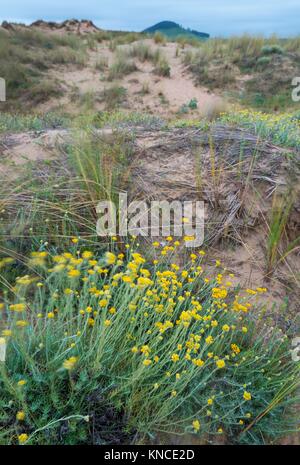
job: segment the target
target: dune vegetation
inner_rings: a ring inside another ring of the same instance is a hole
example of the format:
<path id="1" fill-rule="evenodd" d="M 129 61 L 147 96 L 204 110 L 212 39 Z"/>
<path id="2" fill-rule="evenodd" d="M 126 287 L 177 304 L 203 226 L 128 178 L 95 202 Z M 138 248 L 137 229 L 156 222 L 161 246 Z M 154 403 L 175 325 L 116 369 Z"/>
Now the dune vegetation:
<path id="1" fill-rule="evenodd" d="M 291 100 L 291 79 L 300 72 L 299 37 L 288 40 L 245 36 L 201 41 L 186 37 L 168 39 L 162 35 L 99 31 L 81 35 L 14 26 L 13 30 L 0 28 L 0 66 L 7 85 L 7 101 L 0 104 L 0 444 L 169 444 L 179 440 L 184 444 L 276 444 L 299 441 L 299 363 L 292 341 L 299 335 L 300 157 L 300 104 Z M 130 199 L 203 200 L 206 205 L 205 241 L 201 247 L 187 248 L 190 236 L 144 237 L 98 237 L 96 230 L 99 200 L 117 200 L 119 192 L 127 192 Z"/>

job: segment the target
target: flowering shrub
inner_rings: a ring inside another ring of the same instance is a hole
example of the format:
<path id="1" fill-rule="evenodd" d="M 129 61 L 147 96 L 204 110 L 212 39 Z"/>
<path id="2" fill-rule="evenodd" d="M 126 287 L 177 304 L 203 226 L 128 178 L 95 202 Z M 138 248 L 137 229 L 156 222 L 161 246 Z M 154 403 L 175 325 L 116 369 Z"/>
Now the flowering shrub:
<path id="1" fill-rule="evenodd" d="M 2 444 L 100 443 L 126 440 L 130 442 L 133 432 L 142 438 L 165 432 L 176 434 L 197 434 L 209 441 L 224 434 L 229 442 L 258 443 L 272 440 L 292 427 L 292 418 L 288 408 L 296 401 L 295 391 L 299 378 L 299 367 L 290 359 L 288 338 L 279 331 L 265 325 L 259 318 L 259 297 L 267 290 L 263 288 L 240 290 L 232 284 L 234 276 L 223 269 L 219 260 L 212 266 L 207 262 L 204 251 L 192 253 L 188 267 L 182 268 L 172 261 L 173 254 L 180 243 L 169 237 L 166 247 L 154 242 L 155 259 L 148 262 L 139 252 L 133 250 L 133 243 L 125 245 L 123 254 L 113 250 L 100 256 L 88 250 L 80 251 L 80 242 L 75 238 L 70 251 L 55 255 L 42 251 L 34 252 L 27 263 L 32 274 L 19 277 L 4 297 L 1 306 L 1 340 L 7 352 L 0 366 L 0 440 Z M 113 432 L 115 436 L 104 435 L 107 430 Z"/>
<path id="2" fill-rule="evenodd" d="M 227 123 L 241 126 L 247 129 L 252 130 L 258 135 L 264 138 L 271 140 L 273 143 L 290 147 L 299 148 L 300 139 L 300 135 L 299 112 L 291 113 L 284 113 L 276 115 L 272 114 L 272 115 L 258 111 L 254 111 L 246 109 L 243 110 L 235 111 L 228 113 L 224 113 L 220 118 L 220 123 Z"/>

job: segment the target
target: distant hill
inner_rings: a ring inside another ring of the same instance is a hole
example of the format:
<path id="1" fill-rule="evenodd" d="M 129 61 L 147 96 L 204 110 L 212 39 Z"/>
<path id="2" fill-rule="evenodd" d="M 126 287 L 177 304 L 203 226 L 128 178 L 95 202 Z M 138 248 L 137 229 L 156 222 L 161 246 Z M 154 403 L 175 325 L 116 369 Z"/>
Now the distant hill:
<path id="1" fill-rule="evenodd" d="M 159 32 L 170 38 L 175 38 L 179 36 L 183 36 L 201 39 L 207 39 L 211 36 L 208 34 L 203 32 L 199 32 L 195 30 L 182 28 L 182 26 L 174 22 L 170 21 L 162 21 L 146 29 L 141 32 L 152 34 Z"/>

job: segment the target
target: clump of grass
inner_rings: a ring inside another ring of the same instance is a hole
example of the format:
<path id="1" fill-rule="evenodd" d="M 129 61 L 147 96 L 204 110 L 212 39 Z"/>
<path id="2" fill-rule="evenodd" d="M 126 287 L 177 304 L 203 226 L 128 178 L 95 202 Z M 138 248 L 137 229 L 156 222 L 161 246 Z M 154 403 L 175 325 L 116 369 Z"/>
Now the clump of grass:
<path id="1" fill-rule="evenodd" d="M 158 31 L 156 31 L 153 37 L 154 42 L 157 44 L 163 45 L 165 44 L 167 40 L 166 36 L 165 36 L 161 33 Z"/>
<path id="2" fill-rule="evenodd" d="M 84 53 L 72 50 L 73 49 L 65 49 L 61 47 L 50 51 L 48 55 L 47 54 L 47 58 L 51 63 L 56 64 L 75 64 L 81 66 L 85 65 L 86 59 Z"/>
<path id="3" fill-rule="evenodd" d="M 270 273 L 273 271 L 278 261 L 280 255 L 280 251 L 279 249 L 282 244 L 282 240 L 284 235 L 286 231 L 286 227 L 294 204 L 291 193 L 287 196 L 282 196 L 274 195 L 272 205 L 269 223 L 268 227 L 267 250 L 267 272 Z"/>
<path id="4" fill-rule="evenodd" d="M 43 79 L 42 81 L 32 86 L 30 90 L 30 97 L 28 96 L 31 100 L 31 105 L 36 105 L 47 101 L 51 98 L 57 98 L 63 95 L 63 92 L 60 85 L 58 81 L 47 79 Z M 26 93 L 23 98 L 27 99 Z"/>
<path id="5" fill-rule="evenodd" d="M 262 323 L 260 328 L 255 325 L 251 316 L 252 311 L 258 316 L 255 299 L 266 290 L 262 288 L 237 291 L 229 282 L 225 271 L 218 267 L 212 275 L 206 275 L 205 265 L 196 253 L 191 255 L 191 262 L 183 269 L 160 258 L 162 250 L 158 249 L 156 266 L 148 262 L 130 243 L 123 253 L 98 253 L 81 245 L 80 239 L 74 238 L 71 248 L 52 254 L 44 247 L 34 251 L 29 260 L 30 272 L 19 276 L 13 284 L 14 292 L 8 291 L 2 301 L 2 344 L 7 354 L 0 363 L 1 398 L 0 403 L 0 444 L 86 444 L 101 441 L 112 427 L 110 422 L 99 420 L 110 410 L 110 415 L 123 421 L 115 422 L 115 434 L 111 440 L 124 441 L 123 429 L 131 436 L 135 431 L 138 441 L 157 432 L 191 433 L 212 441 L 223 433 L 231 442 L 257 444 L 272 441 L 297 427 L 290 410 L 297 401 L 296 391 L 299 384 L 299 366 L 291 360 L 289 340 L 274 328 Z M 163 249 L 168 256 L 177 245 L 171 240 Z M 11 264 L 3 257 L 4 269 Z"/>
<path id="6" fill-rule="evenodd" d="M 150 61 L 154 59 L 154 53 L 150 46 L 149 46 L 145 43 L 141 42 L 141 43 L 136 44 L 129 50 L 128 54 L 130 57 L 139 59 L 141 62 Z"/>
<path id="7" fill-rule="evenodd" d="M 119 52 L 115 61 L 109 68 L 108 79 L 110 81 L 117 79 L 121 79 L 123 77 L 136 71 L 137 67 L 135 63 L 131 60 L 129 60 L 126 54 L 126 53 Z"/>
<path id="8" fill-rule="evenodd" d="M 160 57 L 158 61 L 156 62 L 154 70 L 154 73 L 158 75 L 159 76 L 166 77 L 170 77 L 171 73 L 171 69 L 169 64 L 166 58 L 164 57 Z"/>
<path id="9" fill-rule="evenodd" d="M 108 61 L 107 57 L 101 56 L 103 57 L 98 58 L 95 64 L 95 68 L 99 71 L 105 71 L 108 67 Z"/>
<path id="10" fill-rule="evenodd" d="M 95 209 L 99 200 L 110 200 L 114 199 L 118 189 L 122 189 L 126 187 L 126 183 L 129 175 L 129 156 L 130 152 L 129 147 L 121 134 L 115 131 L 110 138 L 106 139 L 93 133 L 93 130 L 87 127 L 85 130 L 80 129 L 74 132 L 74 142 L 69 148 L 69 155 L 71 164 L 76 173 L 79 178 L 79 184 L 81 195 L 86 198 L 95 213 Z M 124 89 L 114 88 L 107 92 L 115 93 L 119 99 L 121 92 L 124 95 Z"/>
<path id="11" fill-rule="evenodd" d="M 112 85 L 111 87 L 107 88 L 103 91 L 103 101 L 104 99 L 106 105 L 106 109 L 113 109 L 122 104 L 126 99 L 127 94 L 127 90 L 125 87 L 116 85 Z"/>

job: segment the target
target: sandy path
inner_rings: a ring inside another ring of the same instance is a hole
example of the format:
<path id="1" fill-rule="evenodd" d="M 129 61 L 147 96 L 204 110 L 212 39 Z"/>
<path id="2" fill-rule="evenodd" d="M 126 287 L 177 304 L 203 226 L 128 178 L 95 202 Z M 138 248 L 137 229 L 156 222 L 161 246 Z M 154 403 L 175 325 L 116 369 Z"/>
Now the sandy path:
<path id="1" fill-rule="evenodd" d="M 82 96 L 88 93 L 95 93 L 95 99 L 94 106 L 96 110 L 104 110 L 105 104 L 97 99 L 105 89 L 113 85 L 124 86 L 127 90 L 127 101 L 126 108 L 135 111 L 145 111 L 165 117 L 170 117 L 177 113 L 183 105 L 188 104 L 192 99 L 196 99 L 198 103 L 198 109 L 193 111 L 193 116 L 205 114 L 209 108 L 222 99 L 203 87 L 195 86 L 192 75 L 187 71 L 181 61 L 182 50 L 176 57 L 177 44 L 171 43 L 159 47 L 170 64 L 171 74 L 170 78 L 157 76 L 153 72 L 153 64 L 149 62 L 142 63 L 135 59 L 138 70 L 115 82 L 107 82 L 107 71 L 100 71 L 95 68 L 97 61 L 104 57 L 108 62 L 109 67 L 114 61 L 115 55 L 109 48 L 107 43 L 99 44 L 97 51 L 90 51 L 86 66 L 81 69 L 63 66 L 58 67 L 50 72 L 51 77 L 60 80 L 64 93 L 63 97 L 49 101 L 39 107 L 40 112 L 52 110 L 60 106 L 66 111 L 74 112 L 78 111 L 78 103 L 73 95 Z M 153 49 L 159 48 L 152 39 L 142 41 L 147 44 Z M 149 92 L 145 94 L 142 93 L 143 85 L 147 85 Z M 119 48 L 127 48 L 130 46 L 126 45 Z"/>

